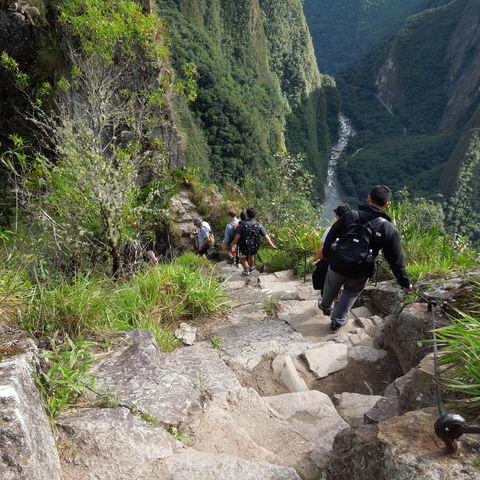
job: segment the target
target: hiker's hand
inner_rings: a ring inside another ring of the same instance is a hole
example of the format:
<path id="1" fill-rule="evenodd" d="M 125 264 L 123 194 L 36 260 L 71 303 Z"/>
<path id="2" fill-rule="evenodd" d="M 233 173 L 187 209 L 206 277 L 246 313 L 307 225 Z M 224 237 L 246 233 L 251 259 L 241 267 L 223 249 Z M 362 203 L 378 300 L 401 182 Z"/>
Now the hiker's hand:
<path id="1" fill-rule="evenodd" d="M 278 247 L 275 245 L 273 244 L 271 245 L 274 250 L 278 250 Z"/>
<path id="2" fill-rule="evenodd" d="M 313 256 L 312 258 L 310 258 L 308 259 L 308 263 L 311 264 L 315 262 L 315 260 Z"/>

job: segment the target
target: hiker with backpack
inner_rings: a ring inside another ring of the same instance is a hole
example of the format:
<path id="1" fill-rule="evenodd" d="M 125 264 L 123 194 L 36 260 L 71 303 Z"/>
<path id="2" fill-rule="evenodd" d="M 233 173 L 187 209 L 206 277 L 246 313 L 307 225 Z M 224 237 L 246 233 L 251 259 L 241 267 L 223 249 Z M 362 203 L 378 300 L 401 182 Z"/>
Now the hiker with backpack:
<path id="1" fill-rule="evenodd" d="M 242 276 L 248 276 L 255 269 L 254 262 L 255 258 L 260 246 L 260 236 L 273 248 L 278 249 L 273 243 L 263 226 L 256 221 L 256 210 L 253 208 L 247 208 L 246 213 L 248 218 L 246 221 L 242 221 L 237 228 L 233 244 L 238 244 L 240 250 L 243 269 Z"/>
<path id="2" fill-rule="evenodd" d="M 236 212 L 233 210 L 228 211 L 229 222 L 226 226 L 225 231 L 223 245 L 223 249 L 228 253 L 230 261 L 233 263 L 237 257 L 237 245 L 232 243 L 235 236 L 236 229 L 238 228 L 239 221 L 236 216 Z"/>
<path id="3" fill-rule="evenodd" d="M 330 316 L 332 332 L 337 330 L 347 322 L 349 311 L 366 285 L 369 278 L 373 276 L 375 268 L 375 259 L 381 249 L 400 286 L 406 289 L 411 287 L 404 263 L 404 259 L 398 231 L 392 224 L 390 217 L 384 212 L 390 205 L 392 193 L 388 186 L 379 185 L 373 187 L 367 199 L 368 205 L 360 206 L 358 210 L 351 210 L 345 213 L 332 227 L 324 243 L 323 252 L 330 262 L 326 278 L 322 297 L 318 304 L 324 315 Z M 338 301 L 332 311 L 333 303 L 343 285 L 344 289 Z"/>
<path id="4" fill-rule="evenodd" d="M 197 255 L 203 255 L 208 253 L 208 249 L 214 245 L 214 237 L 209 223 L 204 220 L 198 219 L 200 218 L 196 218 L 191 221 L 198 228 L 191 233 L 196 236 L 198 244 Z"/>

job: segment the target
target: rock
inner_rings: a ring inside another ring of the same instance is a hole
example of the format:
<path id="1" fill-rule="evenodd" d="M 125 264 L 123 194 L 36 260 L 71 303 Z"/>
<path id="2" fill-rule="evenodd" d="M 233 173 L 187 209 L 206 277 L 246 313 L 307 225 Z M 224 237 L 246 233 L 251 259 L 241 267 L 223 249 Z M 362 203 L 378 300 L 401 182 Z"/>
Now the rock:
<path id="1" fill-rule="evenodd" d="M 325 377 L 331 373 L 338 371 L 344 368 L 348 365 L 348 360 L 347 358 L 348 348 L 345 344 L 333 343 L 327 343 L 317 348 L 306 351 L 304 355 L 310 369 L 319 378 Z"/>
<path id="2" fill-rule="evenodd" d="M 179 373 L 175 370 L 162 368 L 167 356 L 160 354 L 154 338 L 150 331 L 140 330 L 133 330 L 125 333 L 127 344 L 121 348 L 112 356 L 102 361 L 93 368 L 91 372 L 97 377 L 97 390 L 115 390 L 117 397 L 123 404 L 136 406 L 143 411 L 151 415 L 157 420 L 172 425 L 177 425 L 185 418 L 190 408 L 201 401 L 201 393 L 198 387 L 198 380 Z"/>
<path id="3" fill-rule="evenodd" d="M 308 391 L 309 389 L 306 383 L 300 376 L 290 356 L 286 355 L 279 355 L 273 360 L 272 365 L 273 372 L 280 377 L 280 382 L 291 392 L 297 392 Z"/>
<path id="4" fill-rule="evenodd" d="M 370 318 L 360 316 L 356 319 L 356 323 L 370 336 L 374 338 L 375 338 L 379 331 L 380 330 Z"/>
<path id="5" fill-rule="evenodd" d="M 337 409 L 340 414 L 350 425 L 355 426 L 362 425 L 364 420 L 364 415 L 376 405 L 378 401 L 384 398 L 384 397 L 377 395 L 364 395 L 355 393 L 344 392 L 344 393 L 335 395 Z"/>
<path id="6" fill-rule="evenodd" d="M 378 329 L 383 330 L 385 322 L 384 321 L 381 316 L 375 315 L 371 317 L 371 320 Z"/>
<path id="7" fill-rule="evenodd" d="M 133 415 L 126 408 L 89 408 L 76 413 L 64 416 L 57 420 L 57 425 L 61 433 L 60 443 L 67 446 L 63 458 L 63 480 L 93 480 L 97 478 L 104 480 L 149 480 L 153 478 L 158 478 L 158 462 L 162 459 L 172 456 L 175 449 L 179 449 L 182 445 L 176 439 L 160 426 L 150 424 L 137 415 Z"/>
<path id="8" fill-rule="evenodd" d="M 434 409 L 409 412 L 401 417 L 396 417 L 374 426 L 361 427 L 357 429 L 345 430 L 336 437 L 332 456 L 327 468 L 327 480 L 377 479 L 402 480 L 465 480 L 480 479 L 480 474 L 475 463 L 479 453 L 477 436 L 464 435 L 461 440 L 462 445 L 458 455 L 446 455 L 442 450 L 442 445 L 434 433 L 433 424 L 439 416 Z"/>
<path id="9" fill-rule="evenodd" d="M 60 462 L 49 421 L 46 415 L 44 405 L 36 385 L 30 368 L 24 356 L 16 356 L 0 363 L 0 476 L 2 480 L 31 480 L 42 479 L 61 480 Z"/>
<path id="10" fill-rule="evenodd" d="M 391 284 L 387 282 L 382 282 L 377 287 L 371 286 L 367 286 L 364 293 L 370 298 L 374 307 L 386 314 L 390 314 L 398 311 L 403 306 L 403 293 L 400 287 Z"/>
<path id="11" fill-rule="evenodd" d="M 301 392 L 279 395 L 271 397 L 265 397 L 264 400 L 290 424 L 295 431 L 299 432 L 315 446 L 314 450 L 310 458 L 313 460 L 317 467 L 321 468 L 325 466 L 332 448 L 334 439 L 337 433 L 347 427 L 347 425 L 337 412 L 327 394 L 314 390 L 306 392 Z"/>
<path id="12" fill-rule="evenodd" d="M 223 326 L 214 330 L 213 335 L 221 339 L 223 351 L 227 357 L 229 364 L 233 364 L 250 370 L 256 367 L 263 357 L 273 354 L 291 353 L 297 350 L 299 345 L 306 345 L 306 343 L 299 334 L 294 332 L 287 323 L 276 320 L 264 320 L 238 324 Z"/>
<path id="13" fill-rule="evenodd" d="M 397 396 L 384 396 L 369 410 L 365 413 L 364 420 L 366 423 L 373 424 L 379 423 L 392 418 L 396 416 L 400 415 L 400 411 L 399 400 Z"/>
<path id="14" fill-rule="evenodd" d="M 358 319 L 362 317 L 367 318 L 371 317 L 373 315 L 371 311 L 365 306 L 361 306 L 359 307 L 353 308 L 351 309 L 351 313 Z"/>
<path id="15" fill-rule="evenodd" d="M 225 404 L 228 394 L 241 389 L 242 387 L 234 373 L 227 367 L 219 355 L 219 350 L 212 348 L 208 342 L 203 342 L 197 344 L 192 347 L 177 349 L 166 357 L 162 369 L 163 374 L 169 373 L 177 373 L 190 379 L 194 382 L 202 397 L 206 396 L 208 400 L 212 400 L 221 404 Z"/>
<path id="16" fill-rule="evenodd" d="M 432 343 L 427 343 L 432 337 L 431 331 L 432 327 L 432 315 L 427 308 L 427 304 L 419 303 L 412 303 L 404 308 L 398 317 L 394 316 L 389 316 L 385 326 L 384 348 L 393 350 L 396 355 L 404 373 L 408 372 L 411 368 L 416 366 L 433 348 Z M 436 313 L 436 321 L 437 327 L 443 326 L 448 323 Z"/>
<path id="17" fill-rule="evenodd" d="M 163 461 L 160 466 L 161 473 L 159 477 L 163 480 L 268 480 L 302 480 L 293 468 L 287 468 L 272 464 L 247 461 L 234 456 L 226 455 L 218 455 L 199 452 L 191 450 L 186 450 L 180 454 L 169 458 Z"/>
<path id="18" fill-rule="evenodd" d="M 300 432 L 296 432 L 269 404 L 265 398 L 260 397 L 256 391 L 250 388 L 245 388 L 229 395 L 229 402 L 227 406 L 221 408 L 214 403 L 207 404 L 202 412 L 192 412 L 188 420 L 181 425 L 181 431 L 190 438 L 189 446 L 198 450 L 209 453 L 221 453 L 235 456 L 253 461 L 271 462 L 291 467 L 302 465 L 312 479 L 313 466 L 309 460 L 308 456 L 313 447 L 312 443 Z"/>
<path id="19" fill-rule="evenodd" d="M 186 345 L 192 345 L 195 341 L 197 329 L 191 326 L 186 323 L 181 323 L 178 328 L 175 332 L 175 337 L 180 340 Z"/>
<path id="20" fill-rule="evenodd" d="M 348 357 L 358 361 L 369 362 L 374 363 L 386 357 L 388 352 L 382 350 L 364 346 L 349 346 L 348 349 Z"/>
<path id="21" fill-rule="evenodd" d="M 273 275 L 276 279 L 283 281 L 293 281 L 296 279 L 295 276 L 294 271 L 290 269 L 291 270 L 280 271 L 274 272 Z"/>

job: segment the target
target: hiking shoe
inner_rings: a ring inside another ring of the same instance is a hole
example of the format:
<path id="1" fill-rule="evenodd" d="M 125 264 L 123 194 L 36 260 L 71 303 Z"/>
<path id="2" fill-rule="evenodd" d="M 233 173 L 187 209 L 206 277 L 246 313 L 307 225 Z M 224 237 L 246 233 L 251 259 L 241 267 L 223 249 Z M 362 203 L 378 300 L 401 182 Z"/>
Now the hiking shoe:
<path id="1" fill-rule="evenodd" d="M 256 267 L 254 266 L 250 266 L 249 269 L 250 272 L 252 272 L 256 270 Z"/>
<path id="2" fill-rule="evenodd" d="M 245 272 L 244 270 L 241 274 L 241 275 L 246 277 L 249 276 L 250 276 L 250 272 Z"/>
<path id="3" fill-rule="evenodd" d="M 321 304 L 321 300 L 318 300 L 318 304 L 317 302 L 318 307 L 322 312 L 325 316 L 330 316 L 332 312 L 332 308 L 330 307 L 323 307 Z"/>
<path id="4" fill-rule="evenodd" d="M 332 320 L 330 328 L 333 331 L 337 331 L 342 325 L 337 322 L 333 320 Z"/>

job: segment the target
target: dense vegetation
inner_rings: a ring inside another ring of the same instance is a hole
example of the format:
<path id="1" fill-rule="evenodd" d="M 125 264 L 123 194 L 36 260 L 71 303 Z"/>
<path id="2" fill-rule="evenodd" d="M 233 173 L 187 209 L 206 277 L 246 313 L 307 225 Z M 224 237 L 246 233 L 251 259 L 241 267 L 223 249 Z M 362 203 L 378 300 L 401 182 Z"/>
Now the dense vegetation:
<path id="1" fill-rule="evenodd" d="M 440 2 L 429 0 L 334 0 L 304 0 L 304 10 L 312 36 L 318 60 L 318 64 L 322 71 L 333 74 L 339 73 L 349 67 L 373 46 L 396 31 L 407 17 Z"/>
<path id="2" fill-rule="evenodd" d="M 333 88 L 323 89 L 304 17 L 296 2 L 273 3 L 268 0 L 251 0 L 239 3 L 233 1 L 191 2 L 159 0 L 160 13 L 167 21 L 172 42 L 172 58 L 174 67 L 181 76 L 184 64 L 196 65 L 197 99 L 190 106 L 190 111 L 180 107 L 180 122 L 188 133 L 188 158 L 193 164 L 210 165 L 210 176 L 218 185 L 241 181 L 246 174 L 263 175 L 264 169 L 272 165 L 273 155 L 287 147 L 290 153 L 306 153 L 306 165 L 315 176 L 316 193 L 322 197 L 330 141 L 329 130 L 335 132 L 338 101 Z M 331 112 L 327 125 L 326 91 Z M 332 85 L 331 80 L 325 79 L 328 88 Z"/>
<path id="3" fill-rule="evenodd" d="M 444 5 L 424 11 L 407 19 L 404 25 L 391 40 L 379 43 L 368 55 L 345 72 L 338 83 L 342 95 L 345 114 L 351 118 L 359 133 L 349 145 L 348 153 L 339 163 L 340 177 L 347 193 L 353 198 L 363 198 L 371 183 L 387 183 L 397 190 L 405 186 L 415 194 L 442 201 L 438 195 L 445 193 L 445 189 L 441 189 L 441 179 L 446 164 L 459 138 L 459 124 L 446 129 L 441 123 L 448 105 L 447 76 L 450 66 L 445 59 L 451 46 L 452 36 L 468 4 L 467 0 L 458 0 Z M 388 87 L 380 86 L 379 81 L 380 76 L 388 77 Z M 378 91 L 389 104 L 389 108 L 382 104 L 377 95 Z M 389 62 L 395 66 L 389 70 L 385 67 Z"/>

